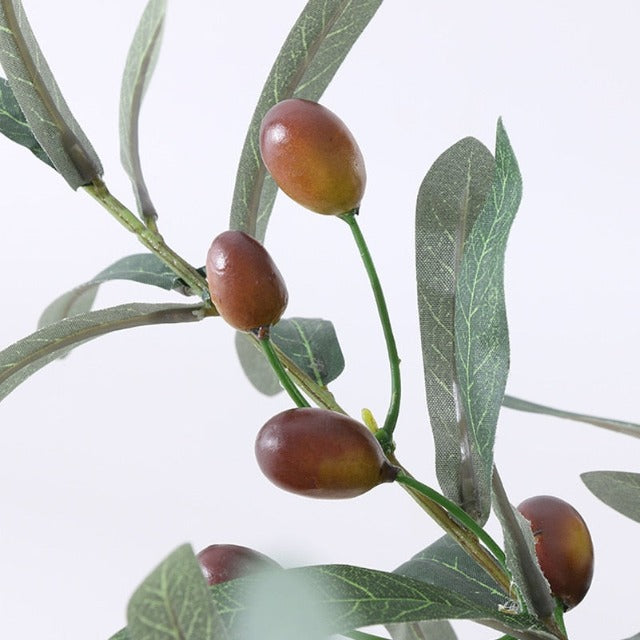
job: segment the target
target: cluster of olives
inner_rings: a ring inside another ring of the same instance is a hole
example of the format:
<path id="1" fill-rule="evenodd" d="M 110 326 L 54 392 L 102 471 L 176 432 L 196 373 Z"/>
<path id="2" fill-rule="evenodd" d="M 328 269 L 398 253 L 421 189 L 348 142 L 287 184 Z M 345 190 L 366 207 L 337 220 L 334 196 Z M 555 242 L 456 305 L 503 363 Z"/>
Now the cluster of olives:
<path id="1" fill-rule="evenodd" d="M 332 411 L 307 407 L 285 411 L 271 418 L 259 432 L 256 443 L 256 458 L 265 475 L 278 486 L 298 494 L 326 498 L 344 498 L 359 495 L 380 483 L 394 480 L 398 470 L 387 461 L 377 440 L 365 426 L 349 417 Z M 277 104 L 265 115 L 260 132 L 260 145 L 264 162 L 281 189 L 305 206 L 322 214 L 342 214 L 358 208 L 366 181 L 362 156 L 349 130 L 332 112 L 316 103 L 293 98 Z M 283 278 L 264 246 L 246 233 L 239 231 L 225 231 L 215 238 L 208 252 L 206 264 L 207 279 L 211 298 L 221 316 L 233 327 L 242 331 L 263 331 L 279 321 L 287 305 L 288 295 Z"/>
<path id="2" fill-rule="evenodd" d="M 345 415 L 320 408 L 300 407 L 281 412 L 266 422 L 258 434 L 255 446 L 256 458 L 263 473 L 277 486 L 300 495 L 322 498 L 346 498 L 360 495 L 381 483 L 394 481 L 398 471 L 386 458 L 375 436 L 362 424 Z M 260 131 L 260 150 L 265 165 L 280 188 L 301 205 L 320 214 L 339 215 L 358 210 L 365 188 L 366 176 L 362 155 L 351 133 L 337 116 L 317 103 L 291 98 L 277 104 L 265 114 Z M 206 270 L 211 299 L 222 317 L 231 325 L 241 331 L 263 332 L 280 319 L 287 305 L 288 295 L 282 276 L 265 248 L 248 234 L 238 231 L 225 231 L 214 240 L 208 252 Z M 593 569 L 593 547 L 588 529 L 577 511 L 563 500 L 549 496 L 536 496 L 525 501 L 517 508 L 531 524 L 539 563 L 553 593 L 569 610 L 583 599 L 590 585 Z M 213 545 L 197 556 L 210 585 L 262 569 L 277 567 L 277 563 L 253 550 L 233 545 Z"/>

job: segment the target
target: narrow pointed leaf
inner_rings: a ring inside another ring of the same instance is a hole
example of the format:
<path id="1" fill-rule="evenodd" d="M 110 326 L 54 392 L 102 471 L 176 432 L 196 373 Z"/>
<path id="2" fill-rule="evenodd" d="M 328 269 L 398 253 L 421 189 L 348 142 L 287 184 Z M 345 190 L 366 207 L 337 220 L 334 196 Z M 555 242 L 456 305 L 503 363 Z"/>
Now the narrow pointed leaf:
<path id="1" fill-rule="evenodd" d="M 457 636 L 450 622 L 446 620 L 438 620 L 434 621 L 427 621 L 404 623 L 398 623 L 386 625 L 392 640 L 457 640 Z"/>
<path id="2" fill-rule="evenodd" d="M 271 339 L 294 364 L 320 386 L 325 386 L 338 377 L 344 369 L 344 358 L 332 322 L 316 318 L 285 318 L 270 329 Z M 257 389 L 267 395 L 275 395 L 281 388 L 260 347 L 250 335 L 240 333 L 236 334 L 236 347 L 241 364 L 248 378 Z"/>
<path id="3" fill-rule="evenodd" d="M 158 287 L 167 290 L 176 290 L 185 292 L 180 278 L 154 254 L 135 254 L 121 259 L 102 271 L 90 280 L 67 292 L 50 303 L 43 312 L 38 322 L 39 328 L 52 324 L 67 317 L 87 312 L 92 308 L 99 287 L 102 283 L 113 280 L 129 280 Z"/>
<path id="4" fill-rule="evenodd" d="M 52 163 L 73 189 L 87 184 L 102 175 L 102 166 L 96 153 L 68 107 L 30 27 L 20 0 L 0 0 L 0 61 L 6 72 L 8 81 L 35 137 Z"/>
<path id="5" fill-rule="evenodd" d="M 7 80 L 0 77 L 0 132 L 13 141 L 25 147 L 45 163 L 54 168 L 49 158 L 36 139 L 33 134 Z"/>
<path id="6" fill-rule="evenodd" d="M 505 543 L 505 550 L 507 565 L 529 611 L 544 619 L 551 616 L 555 608 L 555 602 L 551 594 L 550 587 L 540 568 L 535 551 L 535 542 L 530 524 L 510 503 L 498 472 L 494 470 L 493 483 L 494 494 L 493 507 L 502 527 Z"/>
<path id="7" fill-rule="evenodd" d="M 503 406 L 512 409 L 527 412 L 547 415 L 591 424 L 606 429 L 638 438 L 640 437 L 640 424 L 599 417 L 576 413 L 558 409 L 534 403 L 511 396 L 505 395 L 503 399 Z"/>
<path id="8" fill-rule="evenodd" d="M 134 593 L 129 602 L 127 610 L 128 634 L 129 640 L 224 640 L 228 637 L 215 605 L 215 601 L 210 598 L 207 585 L 193 551 L 189 545 L 183 545 L 166 558 L 144 581 Z"/>
<path id="9" fill-rule="evenodd" d="M 262 241 L 264 236 L 277 191 L 275 184 L 267 173 L 260 156 L 258 137 L 261 121 L 268 109 L 278 102 L 293 96 L 318 101 L 349 51 L 377 10 L 383 0 L 309 0 L 286 40 L 269 74 L 251 121 L 242 151 L 237 174 L 230 219 L 230 228 L 247 232 Z"/>
<path id="10" fill-rule="evenodd" d="M 74 316 L 45 327 L 15 343 L 0 352 L 0 401 L 35 372 L 61 355 L 87 341 L 111 332 L 147 325 L 196 321 L 201 319 L 201 305 L 151 304 L 131 303 Z"/>
<path id="11" fill-rule="evenodd" d="M 346 632 L 370 625 L 448 619 L 471 619 L 502 630 L 513 630 L 513 635 L 522 638 L 553 638 L 536 620 L 529 615 L 505 613 L 498 607 L 506 602 L 501 594 L 482 584 L 477 584 L 475 579 L 459 579 L 455 584 L 464 584 L 464 592 L 439 583 L 425 574 L 426 580 L 347 565 L 323 565 L 290 570 L 282 573 L 290 574 L 315 593 L 320 611 L 324 611 L 322 632 L 326 635 Z M 252 595 L 256 593 L 256 581 L 261 578 L 243 578 L 213 586 L 211 591 L 231 638 L 245 640 L 251 619 Z M 438 574 L 440 562 L 453 562 L 448 572 L 452 575 L 457 571 L 455 564 L 457 557 L 451 556 L 431 563 Z M 274 600 L 278 597 L 277 590 L 271 588 Z"/>
<path id="12" fill-rule="evenodd" d="M 593 471 L 581 473 L 581 478 L 589 490 L 598 498 L 613 509 L 635 521 L 640 523 L 640 474 L 620 471 Z"/>
<path id="13" fill-rule="evenodd" d="M 139 211 L 144 219 L 156 219 L 157 214 L 149 194 L 142 171 L 139 148 L 139 116 L 143 98 L 154 69 L 160 48 L 166 9 L 166 0 L 150 0 L 143 13 L 129 50 L 123 75 L 120 98 L 120 110 L 119 121 L 121 162 L 131 181 Z"/>
<path id="14" fill-rule="evenodd" d="M 480 605 L 490 610 L 508 613 L 509 618 L 519 622 L 511 627 L 512 630 L 521 629 L 520 624 L 525 625 L 524 621 L 533 619 L 526 614 L 519 613 L 517 604 L 507 598 L 501 589 L 461 548 L 455 541 L 448 536 L 444 536 L 417 554 L 413 558 L 396 569 L 396 573 L 445 587 L 456 593 L 464 593 L 466 597 L 472 599 Z M 487 622 L 491 620 L 495 622 L 502 618 L 487 616 L 483 623 L 508 632 L 509 627 Z"/>
<path id="15" fill-rule="evenodd" d="M 475 221 L 483 207 L 494 179 L 495 163 L 491 153 L 479 140 L 469 137 L 459 141 L 439 156 L 426 175 L 419 190 L 416 207 L 415 238 L 417 290 L 425 384 L 429 414 L 435 445 L 437 478 L 444 494 L 459 505 L 469 501 L 465 495 L 473 492 L 473 471 L 470 458 L 470 435 L 460 405 L 460 393 L 456 380 L 454 338 L 455 296 L 464 244 Z"/>
<path id="16" fill-rule="evenodd" d="M 501 120 L 498 120 L 495 157 L 496 165 L 494 181 L 486 203 L 473 226 L 465 244 L 456 293 L 454 330 L 456 358 L 456 369 L 463 409 L 469 431 L 469 454 L 473 476 L 472 483 L 475 495 L 465 499 L 463 507 L 482 524 L 488 517 L 491 505 L 491 479 L 493 467 L 493 448 L 498 417 L 503 398 L 509 367 L 509 344 L 504 291 L 504 257 L 508 235 L 521 199 L 522 185 L 518 165 Z"/>

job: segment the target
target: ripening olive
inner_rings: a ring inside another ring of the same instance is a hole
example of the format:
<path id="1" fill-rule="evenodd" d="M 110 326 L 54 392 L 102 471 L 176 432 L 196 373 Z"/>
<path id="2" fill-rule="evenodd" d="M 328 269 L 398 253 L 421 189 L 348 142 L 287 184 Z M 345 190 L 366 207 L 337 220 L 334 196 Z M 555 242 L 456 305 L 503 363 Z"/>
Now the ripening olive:
<path id="1" fill-rule="evenodd" d="M 198 553 L 197 558 L 203 573 L 209 585 L 217 584 L 257 572 L 281 567 L 279 564 L 267 556 L 252 549 L 242 546 L 230 544 L 215 544 L 207 547 Z"/>
<path id="2" fill-rule="evenodd" d="M 393 481 L 399 470 L 387 461 L 375 436 L 362 424 L 343 414 L 319 408 L 294 408 L 278 414 L 267 421 L 258 434 L 255 447 L 258 464 L 265 475 L 276 485 L 294 493 L 317 498 L 348 498 L 362 494 L 380 483 Z"/>
<path id="3" fill-rule="evenodd" d="M 561 600 L 567 610 L 575 606 L 585 597 L 590 586 L 593 572 L 594 554 L 590 533 L 580 514 L 567 502 L 552 496 L 543 495 L 529 498 L 518 506 L 518 510 L 530 522 L 535 540 L 535 551 L 542 571 L 549 583 L 553 595 Z"/>
<path id="4" fill-rule="evenodd" d="M 296 202 L 317 213 L 339 215 L 355 209 L 360 205 L 366 182 L 366 174 L 363 157 L 355 140 L 348 128 L 334 113 L 317 103 L 301 99 L 288 99 L 274 105 L 263 118 L 260 130 L 260 148 L 263 162 L 279 187 Z"/>
<path id="5" fill-rule="evenodd" d="M 206 266 L 207 280 L 212 301 L 220 314 L 227 322 L 238 330 L 247 331 L 275 324 L 281 317 L 287 305 L 288 295 L 284 280 L 266 249 L 250 235 L 240 231 L 225 231 L 215 238 L 207 254 Z"/>

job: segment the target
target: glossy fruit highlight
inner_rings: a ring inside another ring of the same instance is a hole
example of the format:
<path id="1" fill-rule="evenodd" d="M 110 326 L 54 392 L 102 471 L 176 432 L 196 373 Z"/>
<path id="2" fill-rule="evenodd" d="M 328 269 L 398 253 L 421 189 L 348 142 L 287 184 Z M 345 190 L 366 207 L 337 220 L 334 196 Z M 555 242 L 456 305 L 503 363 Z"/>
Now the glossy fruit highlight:
<path id="1" fill-rule="evenodd" d="M 288 491 L 302 495 L 319 498 L 350 498 L 364 493 L 380 483 L 393 481 L 399 470 L 388 462 L 375 436 L 362 424 L 345 415 L 320 408 L 295 408 L 277 414 L 264 425 L 258 434 L 255 447 L 257 461 L 264 474 L 276 485 Z"/>
<path id="2" fill-rule="evenodd" d="M 594 556 L 592 540 L 586 524 L 578 512 L 567 502 L 552 496 L 543 495 L 529 498 L 518 506 L 518 510 L 530 522 L 534 536 L 536 554 L 541 568 L 550 585 L 553 595 L 562 601 L 566 609 L 576 606 L 585 596 L 590 586 L 593 573 Z"/>
<path id="3" fill-rule="evenodd" d="M 232 326 L 241 331 L 248 331 L 275 324 L 281 317 L 287 305 L 288 295 L 285 283 L 281 275 L 266 249 L 252 237 L 242 231 L 225 231 L 215 238 L 207 254 L 206 266 L 207 280 L 211 299 L 221 316 Z"/>
<path id="4" fill-rule="evenodd" d="M 203 573 L 209 585 L 217 584 L 265 570 L 281 568 L 279 564 L 267 556 L 247 547 L 229 544 L 215 544 L 207 547 L 197 554 L 197 558 Z"/>
<path id="5" fill-rule="evenodd" d="M 301 99 L 287 99 L 273 106 L 266 114 L 262 121 L 259 139 L 263 162 L 279 187 L 296 202 L 317 213 L 339 215 L 353 210 L 359 207 L 365 188 L 366 174 L 363 157 L 357 144 L 348 128 L 334 113 L 317 103 Z"/>

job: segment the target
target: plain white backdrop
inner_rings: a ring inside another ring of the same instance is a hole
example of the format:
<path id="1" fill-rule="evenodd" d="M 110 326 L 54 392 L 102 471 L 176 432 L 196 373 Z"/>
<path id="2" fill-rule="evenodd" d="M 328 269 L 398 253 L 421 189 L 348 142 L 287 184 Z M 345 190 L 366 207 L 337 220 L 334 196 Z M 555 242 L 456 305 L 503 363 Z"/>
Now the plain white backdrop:
<path id="1" fill-rule="evenodd" d="M 321 101 L 349 124 L 365 156 L 369 180 L 360 220 L 385 288 L 402 360 L 404 395 L 397 435 L 398 457 L 420 478 L 435 485 L 432 440 L 426 414 L 416 306 L 413 255 L 413 212 L 419 183 L 436 156 L 459 139 L 472 134 L 493 149 L 496 119 L 502 115 L 524 177 L 524 197 L 507 248 L 506 289 L 512 356 L 508 393 L 561 408 L 640 422 L 637 363 L 640 358 L 637 251 L 640 229 L 637 191 L 640 147 L 637 28 L 640 6 L 635 0 L 543 2 L 436 3 L 419 0 L 386 1 L 350 54 Z M 105 640 L 125 623 L 126 600 L 143 577 L 175 546 L 190 541 L 196 550 L 219 541 L 253 546 L 286 565 L 344 562 L 390 570 L 438 537 L 439 531 L 397 486 L 383 486 L 353 501 L 314 501 L 281 492 L 262 477 L 252 455 L 256 431 L 272 415 L 290 405 L 284 396 L 268 399 L 253 391 L 241 372 L 233 350 L 233 331 L 217 318 L 196 324 L 135 329 L 98 339 L 34 375 L 0 404 L 0 613 L 3 638 L 60 640 Z M 145 171 L 166 241 L 195 265 L 203 264 L 211 238 L 226 228 L 238 157 L 253 109 L 271 64 L 304 2 L 211 2 L 183 0 L 169 3 L 164 45 L 143 109 L 141 137 Z M 597 554 L 593 587 L 582 605 L 566 616 L 570 637 L 620 640 L 639 631 L 637 525 L 600 504 L 579 481 L 580 472 L 598 469 L 638 470 L 640 441 L 585 425 L 503 410 L 495 455 L 512 502 L 549 492 L 574 503 L 590 525 Z M 145 249 L 84 193 L 73 193 L 62 179 L 24 150 L 3 139 L 0 143 L 3 230 L 0 240 L 1 347 L 33 331 L 41 311 L 52 299 L 122 257 Z M 302 210 L 279 195 L 266 242 L 287 281 L 290 295 L 289 315 L 321 316 L 334 321 L 348 365 L 331 389 L 355 417 L 364 406 L 383 417 L 388 398 L 388 368 L 370 293 L 346 225 Z M 70 106 L 104 162 L 106 181 L 113 193 L 134 207 L 129 184 L 119 164 L 117 121 L 120 74 L 144 1 L 23 0 L 33 28 Z M 130 301 L 182 300 L 179 296 L 133 284 L 111 283 L 100 289 L 99 308 Z M 498 634 L 471 623 L 455 624 L 462 638 L 495 638 Z"/>

